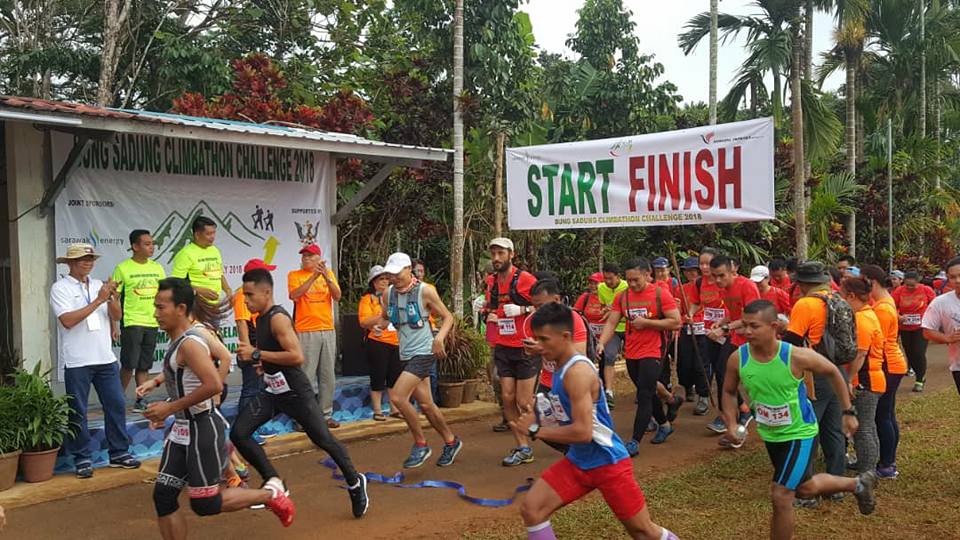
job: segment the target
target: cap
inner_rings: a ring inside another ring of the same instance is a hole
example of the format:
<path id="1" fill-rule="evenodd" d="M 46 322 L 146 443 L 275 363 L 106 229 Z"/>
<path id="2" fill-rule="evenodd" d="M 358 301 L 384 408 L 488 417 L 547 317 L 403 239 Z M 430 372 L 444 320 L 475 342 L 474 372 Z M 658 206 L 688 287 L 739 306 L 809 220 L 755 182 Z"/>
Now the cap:
<path id="1" fill-rule="evenodd" d="M 73 244 L 68 247 L 65 255 L 56 259 L 56 263 L 65 263 L 71 260 L 79 259 L 84 257 L 91 256 L 98 259 L 100 255 L 96 253 L 93 246 L 89 244 L 81 243 L 79 244 Z"/>
<path id="2" fill-rule="evenodd" d="M 758 283 L 765 279 L 769 278 L 769 270 L 767 266 L 759 265 L 754 267 L 751 271 L 750 279 L 755 282 Z"/>
<path id="3" fill-rule="evenodd" d="M 383 268 L 383 272 L 393 274 L 399 274 L 404 268 L 413 266 L 409 255 L 401 252 L 391 254 Z"/>
<path id="4" fill-rule="evenodd" d="M 798 265 L 796 275 L 796 282 L 801 283 L 806 283 L 821 284 L 830 282 L 831 278 L 826 272 L 825 266 L 820 261 L 809 261 Z"/>
<path id="5" fill-rule="evenodd" d="M 380 265 L 374 265 L 369 269 L 368 276 L 368 281 L 367 279 L 368 284 L 384 273 L 384 267 Z"/>
<path id="6" fill-rule="evenodd" d="M 889 274 L 893 277 L 903 280 L 905 276 L 904 272 L 903 272 L 899 270 L 894 270 Z"/>
<path id="7" fill-rule="evenodd" d="M 322 255 L 321 248 L 316 244 L 309 244 L 301 249 L 298 254 L 304 255 L 302 254 Z"/>
<path id="8" fill-rule="evenodd" d="M 669 261 L 664 257 L 656 257 L 652 262 L 652 268 L 669 268 Z"/>
<path id="9" fill-rule="evenodd" d="M 681 268 L 684 270 L 693 269 L 699 269 L 699 261 L 698 257 L 687 257 L 684 261 Z"/>
<path id="10" fill-rule="evenodd" d="M 847 269 L 847 271 L 854 277 L 860 277 L 861 273 L 860 268 L 856 266 L 852 266 Z"/>
<path id="11" fill-rule="evenodd" d="M 603 282 L 604 278 L 603 277 L 603 273 L 601 272 L 596 272 L 592 274 L 588 277 L 589 281 L 597 283 Z"/>
<path id="12" fill-rule="evenodd" d="M 511 239 L 502 237 L 498 237 L 491 240 L 488 245 L 488 248 L 495 247 L 499 247 L 513 251 L 514 251 L 514 245 Z"/>
<path id="13" fill-rule="evenodd" d="M 265 263 L 262 259 L 257 258 L 251 259 L 244 265 L 243 269 L 244 273 L 257 269 L 261 269 L 269 271 L 273 271 L 276 269 L 276 265 L 269 265 Z"/>

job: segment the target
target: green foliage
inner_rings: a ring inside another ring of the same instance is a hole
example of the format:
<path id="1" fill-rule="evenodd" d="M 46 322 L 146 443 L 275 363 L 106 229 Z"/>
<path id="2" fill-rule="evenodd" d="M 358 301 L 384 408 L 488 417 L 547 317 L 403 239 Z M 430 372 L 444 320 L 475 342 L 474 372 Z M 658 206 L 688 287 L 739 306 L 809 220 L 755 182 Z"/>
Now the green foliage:
<path id="1" fill-rule="evenodd" d="M 461 381 L 477 377 L 484 368 L 490 357 L 490 349 L 484 337 L 471 327 L 465 319 L 457 319 L 445 342 L 447 357 L 438 361 L 438 375 L 441 380 L 451 382 Z"/>
<path id="2" fill-rule="evenodd" d="M 17 407 L 19 420 L 22 427 L 21 448 L 25 451 L 40 451 L 53 449 L 59 447 L 70 430 L 75 428 L 70 421 L 71 409 L 68 396 L 55 396 L 47 381 L 50 372 L 41 373 L 39 363 L 32 372 L 21 369 L 16 370 L 13 395 L 10 401 Z"/>

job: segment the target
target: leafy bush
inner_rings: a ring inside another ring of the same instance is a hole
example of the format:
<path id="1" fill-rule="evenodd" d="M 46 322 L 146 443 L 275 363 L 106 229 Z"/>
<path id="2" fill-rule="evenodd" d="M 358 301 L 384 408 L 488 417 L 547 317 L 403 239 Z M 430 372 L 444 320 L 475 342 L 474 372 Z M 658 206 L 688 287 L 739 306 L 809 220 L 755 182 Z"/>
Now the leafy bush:
<path id="1" fill-rule="evenodd" d="M 490 349 L 483 336 L 470 327 L 468 323 L 461 319 L 457 319 L 454 325 L 447 337 L 446 344 L 447 357 L 439 361 L 438 372 L 440 380 L 445 381 L 456 382 L 476 378 L 487 362 L 490 356 Z"/>
<path id="2" fill-rule="evenodd" d="M 14 386 L 0 386 L 0 454 L 9 453 L 23 448 L 26 435 L 21 416 L 22 400 L 19 396 L 19 389 Z"/>
<path id="3" fill-rule="evenodd" d="M 32 372 L 17 368 L 14 375 L 15 381 L 14 402 L 18 408 L 18 422 L 22 425 L 23 435 L 21 448 L 26 451 L 41 451 L 54 449 L 62 445 L 65 435 L 78 426 L 70 422 L 71 408 L 68 401 L 68 396 L 55 396 L 47 381 L 48 372 L 41 374 L 39 363 Z"/>

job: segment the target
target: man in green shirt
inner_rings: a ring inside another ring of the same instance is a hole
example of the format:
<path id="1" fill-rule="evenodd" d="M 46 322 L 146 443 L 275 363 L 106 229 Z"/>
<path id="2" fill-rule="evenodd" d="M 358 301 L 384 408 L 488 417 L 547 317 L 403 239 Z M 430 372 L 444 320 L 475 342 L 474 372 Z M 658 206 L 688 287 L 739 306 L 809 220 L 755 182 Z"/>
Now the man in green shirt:
<path id="1" fill-rule="evenodd" d="M 605 346 L 603 352 L 603 380 L 609 409 L 614 409 L 614 398 L 613 389 L 615 378 L 615 363 L 623 349 L 626 324 L 624 317 L 617 326 L 614 335 Z M 597 294 L 602 306 L 604 322 L 609 315 L 615 295 L 628 288 L 627 282 L 621 278 L 621 269 L 616 263 L 605 263 L 602 268 L 603 282 L 598 284 Z"/>
<path id="2" fill-rule="evenodd" d="M 129 238 L 133 256 L 119 264 L 113 272 L 112 279 L 117 285 L 117 293 L 121 295 L 122 317 L 121 321 L 114 321 L 113 336 L 115 342 L 119 334 L 121 345 L 121 384 L 125 392 L 131 377 L 135 376 L 137 387 L 147 381 L 153 363 L 157 343 L 158 325 L 154 315 L 154 301 L 158 288 L 158 282 L 166 277 L 163 267 L 151 258 L 154 254 L 155 244 L 149 230 L 138 229 L 131 232 Z M 134 412 L 143 412 L 146 404 L 138 397 L 133 408 Z M 122 332 L 118 326 L 122 320 Z"/>
<path id="3" fill-rule="evenodd" d="M 227 297 L 232 297 L 232 292 L 226 280 L 223 270 L 222 254 L 214 245 L 217 229 L 215 222 L 204 216 L 198 216 L 192 224 L 193 241 L 182 248 L 174 257 L 171 277 L 188 278 L 192 286 L 210 289 L 218 295 L 224 291 Z"/>
<path id="4" fill-rule="evenodd" d="M 795 518 L 793 505 L 795 496 L 808 499 L 840 493 L 854 493 L 861 514 L 868 515 L 875 510 L 874 491 L 878 478 L 873 470 L 862 473 L 855 479 L 823 473 L 813 475 L 815 440 L 819 430 L 815 412 L 807 393 L 803 378 L 804 372 L 810 371 L 829 380 L 841 403 L 845 435 L 851 437 L 858 427 L 857 412 L 852 404 L 846 382 L 836 365 L 811 349 L 796 347 L 777 339 L 780 326 L 776 309 L 770 301 L 756 300 L 745 307 L 742 314 L 743 331 L 747 342 L 728 357 L 722 395 L 724 417 L 728 430 L 724 437 L 730 445 L 738 448 L 746 434 L 745 428 L 738 425 L 737 413 L 738 389 L 741 384 L 749 397 L 757 423 L 757 431 L 764 443 L 774 468 L 771 490 L 773 511 L 770 537 L 775 540 L 788 540 L 793 537 Z"/>

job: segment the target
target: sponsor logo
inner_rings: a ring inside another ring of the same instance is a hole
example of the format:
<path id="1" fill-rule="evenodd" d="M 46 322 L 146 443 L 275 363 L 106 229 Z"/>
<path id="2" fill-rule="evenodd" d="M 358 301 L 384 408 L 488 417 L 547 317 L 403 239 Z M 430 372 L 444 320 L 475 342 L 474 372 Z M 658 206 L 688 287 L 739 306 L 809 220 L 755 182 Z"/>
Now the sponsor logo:
<path id="1" fill-rule="evenodd" d="M 253 221 L 252 225 L 254 230 L 269 231 L 274 231 L 274 214 L 272 210 L 266 210 L 258 205 L 256 205 L 251 217 Z"/>
<path id="2" fill-rule="evenodd" d="M 60 238 L 61 244 L 75 244 L 82 243 L 89 244 L 95 248 L 103 246 L 124 246 L 127 240 L 123 238 L 115 237 L 109 237 L 101 236 L 94 227 L 84 236 L 66 236 Z"/>
<path id="3" fill-rule="evenodd" d="M 704 144 L 710 144 L 714 141 L 715 137 L 715 132 L 709 132 L 709 133 L 702 135 L 701 136 L 701 140 L 702 140 Z"/>
<path id="4" fill-rule="evenodd" d="M 297 233 L 300 239 L 301 245 L 304 247 L 309 245 L 315 243 L 316 237 L 314 224 L 308 220 L 302 223 L 294 222 L 297 229 Z"/>
<path id="5" fill-rule="evenodd" d="M 610 148 L 609 153 L 612 157 L 618 157 L 623 154 L 631 152 L 633 144 L 631 139 L 623 141 L 619 141 Z"/>

